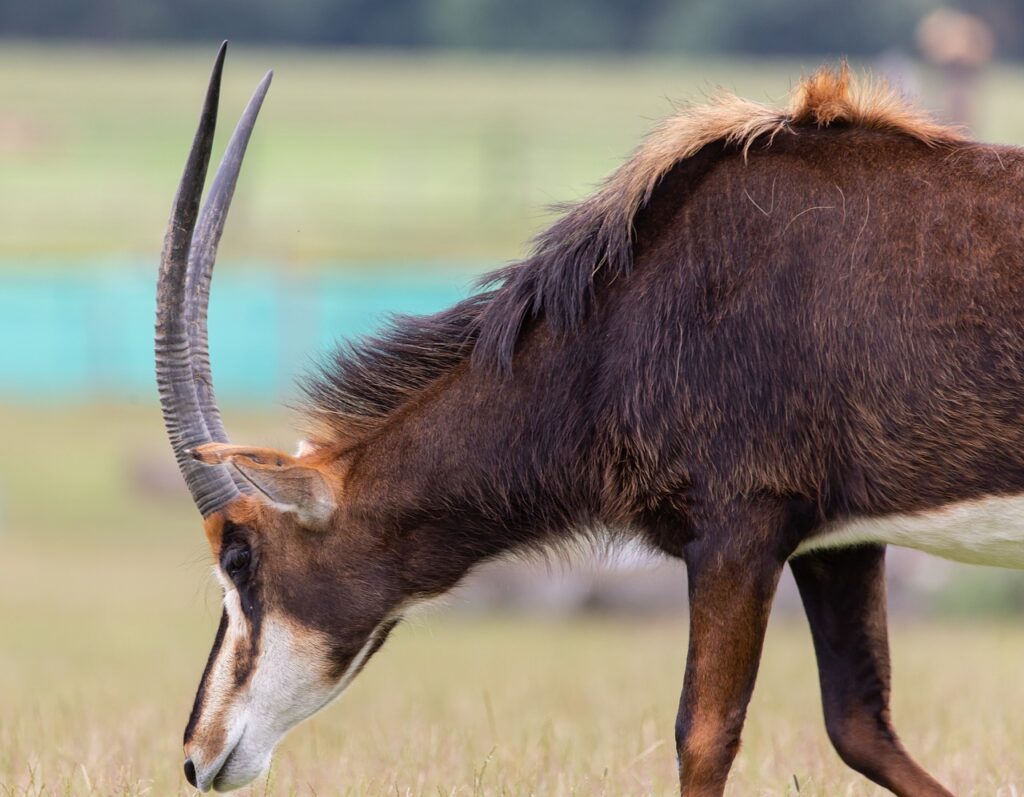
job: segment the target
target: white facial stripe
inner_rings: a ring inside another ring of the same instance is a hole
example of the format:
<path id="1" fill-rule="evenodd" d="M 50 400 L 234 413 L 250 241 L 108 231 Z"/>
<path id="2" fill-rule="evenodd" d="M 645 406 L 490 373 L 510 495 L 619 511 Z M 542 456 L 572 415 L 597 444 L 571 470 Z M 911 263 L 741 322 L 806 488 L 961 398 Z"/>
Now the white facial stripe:
<path id="1" fill-rule="evenodd" d="M 249 627 L 241 606 L 239 593 L 232 582 L 224 574 L 219 567 L 214 567 L 214 573 L 223 590 L 224 596 L 223 600 L 228 619 L 228 633 L 224 639 L 234 639 L 248 638 L 249 632 Z"/>
<path id="2" fill-rule="evenodd" d="M 801 544 L 796 553 L 868 543 L 885 543 L 914 548 L 946 558 L 969 563 L 1018 568 L 1024 568 L 1024 495 L 991 497 L 952 504 L 933 510 L 911 514 L 895 514 L 873 518 L 859 518 L 831 525 L 817 535 Z"/>
<path id="3" fill-rule="evenodd" d="M 226 714 L 228 719 L 227 742 L 215 761 L 201 770 L 195 759 L 200 785 L 210 786 L 215 778 L 219 790 L 241 787 L 254 779 L 268 767 L 273 750 L 287 731 L 335 699 L 346 689 L 368 657 L 384 626 L 392 617 L 378 625 L 346 668 L 342 676 L 334 683 L 327 673 L 330 651 L 322 636 L 268 616 L 264 618 L 261 629 L 261 648 L 252 677 L 247 686 L 231 695 L 226 689 L 218 698 L 217 707 L 233 702 Z M 230 654 L 222 654 L 232 641 L 231 611 L 241 612 L 240 606 L 229 610 L 229 629 L 210 677 L 221 677 L 220 668 L 223 660 L 224 675 L 230 677 Z M 225 596 L 225 606 L 233 593 L 237 604 L 237 594 L 231 589 Z M 213 706 L 204 705 L 204 718 Z"/>
<path id="4" fill-rule="evenodd" d="M 220 568 L 215 566 L 213 571 L 224 592 L 223 604 L 227 620 L 227 626 L 218 651 L 204 682 L 204 695 L 198 732 L 189 752 L 197 773 L 197 786 L 200 791 L 209 791 L 216 774 L 226 758 L 237 744 L 244 726 L 238 722 L 242 707 L 238 701 L 238 690 L 235 684 L 234 669 L 234 653 L 237 645 L 249 638 L 249 626 L 241 607 L 239 594 Z M 209 742 L 202 731 L 209 731 L 213 723 L 222 727 L 226 734 L 216 758 L 207 762 L 204 755 Z"/>

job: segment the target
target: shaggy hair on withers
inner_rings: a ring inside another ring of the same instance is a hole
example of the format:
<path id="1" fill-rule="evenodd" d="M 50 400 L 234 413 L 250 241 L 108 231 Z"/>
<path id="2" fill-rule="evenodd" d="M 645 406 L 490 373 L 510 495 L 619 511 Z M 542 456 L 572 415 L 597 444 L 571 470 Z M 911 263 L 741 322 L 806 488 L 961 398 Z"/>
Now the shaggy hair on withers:
<path id="1" fill-rule="evenodd" d="M 600 283 L 627 276 L 632 269 L 634 222 L 670 169 L 713 145 L 747 156 L 753 147 L 769 148 L 778 135 L 799 135 L 801 130 L 846 127 L 883 131 L 912 138 L 930 147 L 950 147 L 967 141 L 959 130 L 937 123 L 885 83 L 853 75 L 846 62 L 835 68 L 824 67 L 797 84 L 785 109 L 750 101 L 722 91 L 703 104 L 686 106 L 660 124 L 633 155 L 607 179 L 595 194 L 565 209 L 563 217 L 538 237 L 528 259 L 491 273 L 480 282 L 481 292 L 441 313 L 423 317 L 397 316 L 382 334 L 342 346 L 303 387 L 316 444 L 351 443 L 371 431 L 403 403 L 469 357 L 474 365 L 509 375 L 516 346 L 525 325 L 541 317 L 555 333 L 567 333 L 579 325 L 596 299 Z"/>

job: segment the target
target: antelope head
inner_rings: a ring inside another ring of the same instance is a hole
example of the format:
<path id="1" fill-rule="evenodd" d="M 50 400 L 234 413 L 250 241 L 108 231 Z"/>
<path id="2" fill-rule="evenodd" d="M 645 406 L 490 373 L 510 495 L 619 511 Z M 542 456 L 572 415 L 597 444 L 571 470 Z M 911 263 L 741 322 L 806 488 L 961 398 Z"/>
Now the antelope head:
<path id="1" fill-rule="evenodd" d="M 272 74 L 260 82 L 231 139 L 201 211 L 199 207 L 213 139 L 225 48 L 223 44 L 215 63 L 197 131 L 173 205 L 159 272 L 156 333 L 156 367 L 163 417 L 178 465 L 201 516 L 224 594 L 223 614 L 184 735 L 185 777 L 200 790 L 232 790 L 251 781 L 267 768 L 274 747 L 289 729 L 336 697 L 380 646 L 396 621 L 399 600 L 390 554 L 379 536 L 364 532 L 357 513 L 345 508 L 346 472 L 340 458 L 315 452 L 293 457 L 276 450 L 230 445 L 213 394 L 207 342 L 207 309 L 213 262 L 246 147 Z"/>

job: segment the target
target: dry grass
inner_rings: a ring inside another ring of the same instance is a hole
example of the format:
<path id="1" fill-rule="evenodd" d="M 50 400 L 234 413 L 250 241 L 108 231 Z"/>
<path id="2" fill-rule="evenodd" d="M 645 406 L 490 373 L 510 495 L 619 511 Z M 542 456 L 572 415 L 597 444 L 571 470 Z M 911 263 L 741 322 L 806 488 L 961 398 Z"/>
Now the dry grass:
<path id="1" fill-rule="evenodd" d="M 180 737 L 219 613 L 199 524 L 184 495 L 148 499 L 129 490 L 132 458 L 146 454 L 167 457 L 156 410 L 119 407 L 71 411 L 3 409 L 0 432 L 12 455 L 0 460 L 0 797 L 190 794 L 181 772 Z M 344 698 L 285 739 L 269 777 L 243 795 L 671 795 L 674 791 L 673 721 L 685 654 L 684 621 L 465 619 L 441 616 L 412 622 L 399 630 Z M 1024 793 L 1023 681 L 1024 629 L 1008 622 L 929 623 L 895 627 L 895 715 L 908 747 L 959 795 L 1015 795 Z M 730 793 L 734 795 L 870 795 L 881 793 L 843 767 L 828 745 L 821 722 L 810 641 L 801 621 L 791 620 L 773 626 Z M 226 414 L 239 438 L 284 445 L 278 421 Z"/>
<path id="2" fill-rule="evenodd" d="M 282 745 L 269 778 L 245 793 L 255 795 L 670 795 L 674 788 L 672 726 L 685 648 L 685 626 L 680 622 L 477 620 L 438 619 L 415 622 L 400 631 L 341 701 L 292 734 Z M 216 598 L 200 587 L 205 567 L 169 550 L 78 551 L 19 544 L 6 547 L 0 568 L 0 633 L 6 650 L 0 661 L 0 795 L 159 795 L 191 793 L 181 775 L 179 737 L 215 622 Z M 896 629 L 896 715 L 909 747 L 960 795 L 1010 794 L 1024 786 L 1019 709 L 1024 700 L 1017 664 L 1024 658 L 1024 629 L 984 624 L 978 627 L 929 625 Z M 881 793 L 841 766 L 828 746 L 820 720 L 809 639 L 802 626 L 790 623 L 773 627 L 731 795 L 865 795 Z"/>

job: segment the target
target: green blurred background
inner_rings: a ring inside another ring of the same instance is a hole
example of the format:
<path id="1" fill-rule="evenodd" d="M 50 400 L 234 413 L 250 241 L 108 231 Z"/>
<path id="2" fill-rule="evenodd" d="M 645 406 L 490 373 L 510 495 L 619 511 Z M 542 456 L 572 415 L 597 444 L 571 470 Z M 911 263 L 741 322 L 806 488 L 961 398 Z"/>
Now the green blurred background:
<path id="1" fill-rule="evenodd" d="M 983 139 L 1024 143 L 1024 10 L 1004 0 L 960 4 L 990 36 L 949 54 L 921 25 L 940 5 L 929 0 L 868 0 L 858 3 L 632 0 L 345 0 L 174 2 L 170 0 L 0 0 L 0 440 L 0 795 L 189 793 L 179 772 L 178 738 L 219 612 L 201 527 L 170 457 L 159 416 L 151 360 L 154 285 L 163 230 L 216 45 L 230 38 L 218 149 L 263 70 L 277 73 L 251 146 L 221 250 L 210 310 L 213 369 L 232 439 L 291 449 L 295 381 L 335 340 L 372 330 L 390 312 L 429 312 L 468 294 L 477 275 L 527 253 L 529 239 L 554 219 L 550 205 L 582 198 L 631 151 L 655 120 L 721 87 L 758 100 L 782 102 L 799 75 L 840 57 L 882 73 L 940 116 L 954 116 Z M 630 554 L 555 566 L 533 562 L 488 566 L 462 589 L 446 612 L 400 631 L 344 708 L 305 727 L 257 794 L 583 794 L 672 793 L 671 722 L 685 654 L 685 577 L 679 565 Z M 964 794 L 1024 787 L 1014 750 L 1014 703 L 994 692 L 970 732 L 925 709 L 973 711 L 958 685 L 986 666 L 1006 689 L 1024 643 L 1017 618 L 1024 605 L 1024 576 L 892 552 L 890 585 L 897 625 L 897 700 L 911 738 Z M 791 585 L 782 587 L 764 674 L 738 775 L 737 794 L 875 794 L 836 763 L 817 721 L 812 655 Z M 974 751 L 965 759 L 944 758 L 945 741 Z"/>

